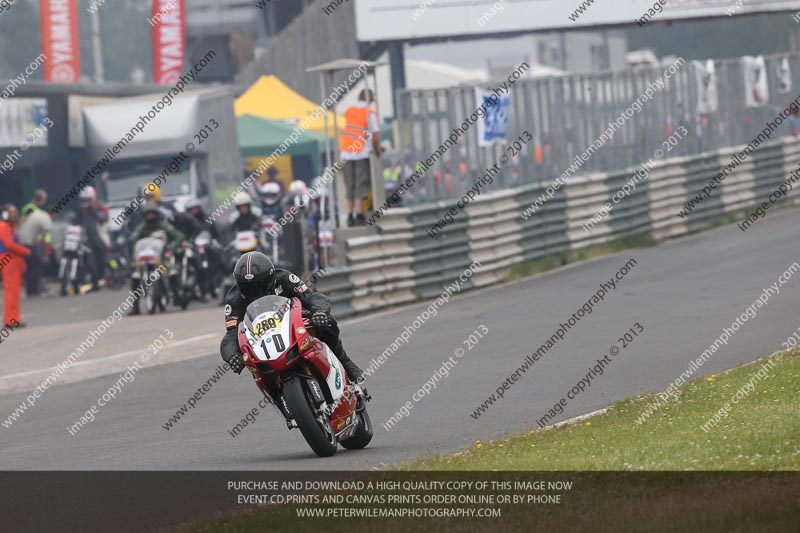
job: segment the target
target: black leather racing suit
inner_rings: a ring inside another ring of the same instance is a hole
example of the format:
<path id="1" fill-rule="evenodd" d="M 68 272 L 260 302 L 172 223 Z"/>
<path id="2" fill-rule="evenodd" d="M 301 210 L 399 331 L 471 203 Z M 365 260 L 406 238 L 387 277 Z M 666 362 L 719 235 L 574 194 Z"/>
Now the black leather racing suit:
<path id="1" fill-rule="evenodd" d="M 296 297 L 300 299 L 303 308 L 312 312 L 320 312 L 330 313 L 331 303 L 327 296 L 313 291 L 296 275 L 286 270 L 275 268 L 273 288 L 258 297 L 266 296 L 272 294 L 289 298 Z M 221 342 L 220 351 L 222 358 L 227 362 L 236 354 L 240 353 L 237 330 L 239 324 L 244 318 L 247 307 L 253 300 L 249 300 L 242 296 L 235 283 L 226 294 L 224 308 L 226 332 Z M 349 360 L 340 340 L 338 324 L 332 319 L 332 325 L 325 327 L 315 327 L 315 336 L 328 345 L 339 360 L 344 363 Z"/>

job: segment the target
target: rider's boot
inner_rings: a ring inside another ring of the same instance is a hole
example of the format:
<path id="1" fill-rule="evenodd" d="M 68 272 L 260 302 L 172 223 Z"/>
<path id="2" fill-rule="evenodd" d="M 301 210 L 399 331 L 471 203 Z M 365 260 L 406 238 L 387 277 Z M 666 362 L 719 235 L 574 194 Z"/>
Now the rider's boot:
<path id="1" fill-rule="evenodd" d="M 364 372 L 350 359 L 343 347 L 341 340 L 339 340 L 336 345 L 332 350 L 332 351 L 342 364 L 351 382 L 356 383 L 361 383 L 365 378 Z"/>

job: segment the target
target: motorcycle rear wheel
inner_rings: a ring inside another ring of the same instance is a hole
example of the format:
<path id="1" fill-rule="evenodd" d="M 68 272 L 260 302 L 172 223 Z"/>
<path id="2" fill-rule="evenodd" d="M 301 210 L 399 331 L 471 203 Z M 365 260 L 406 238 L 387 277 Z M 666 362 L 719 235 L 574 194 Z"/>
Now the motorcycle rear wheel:
<path id="1" fill-rule="evenodd" d="M 321 457 L 329 457 L 335 454 L 337 449 L 337 442 L 329 423 L 327 429 L 317 418 L 302 379 L 295 378 L 283 383 L 283 393 L 289 409 L 306 441 L 315 453 Z"/>

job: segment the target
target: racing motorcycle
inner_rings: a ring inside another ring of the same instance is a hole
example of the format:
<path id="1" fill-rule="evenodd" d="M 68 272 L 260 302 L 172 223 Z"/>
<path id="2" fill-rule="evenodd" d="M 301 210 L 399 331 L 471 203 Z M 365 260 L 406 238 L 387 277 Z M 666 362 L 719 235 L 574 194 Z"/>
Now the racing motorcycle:
<path id="1" fill-rule="evenodd" d="M 68 296 L 68 287 L 71 285 L 75 294 L 80 294 L 80 287 L 87 275 L 88 270 L 86 262 L 87 260 L 87 255 L 90 251 L 89 247 L 83 242 L 83 228 L 78 225 L 69 225 L 66 229 L 62 246 L 62 254 L 59 263 L 58 277 L 60 284 L 60 292 L 61 296 Z"/>
<path id="2" fill-rule="evenodd" d="M 373 437 L 373 430 L 365 403 L 371 399 L 366 390 L 350 382 L 342 365 L 327 345 L 313 336 L 313 328 L 308 321 L 309 312 L 303 311 L 299 299 L 270 295 L 256 300 L 248 306 L 244 320 L 239 325 L 238 340 L 245 364 L 252 374 L 259 389 L 285 420 L 289 429 L 298 428 L 313 451 L 320 457 L 334 456 L 339 444 L 348 449 L 361 449 L 367 446 Z"/>
<path id="3" fill-rule="evenodd" d="M 140 288 L 144 291 L 139 301 L 138 306 L 144 304 L 146 313 L 153 314 L 159 309 L 165 312 L 168 298 L 168 290 L 163 273 L 166 269 L 163 258 L 166 245 L 166 234 L 160 230 L 155 232 L 149 237 L 138 240 L 134 247 L 135 267 L 132 277 L 140 280 Z M 163 272 L 156 278 L 155 273 L 158 269 Z"/>

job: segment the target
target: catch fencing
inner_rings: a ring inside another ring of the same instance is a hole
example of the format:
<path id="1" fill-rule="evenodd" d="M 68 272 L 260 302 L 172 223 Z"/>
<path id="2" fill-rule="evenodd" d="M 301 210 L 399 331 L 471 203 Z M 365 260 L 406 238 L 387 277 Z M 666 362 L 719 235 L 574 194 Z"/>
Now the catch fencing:
<path id="1" fill-rule="evenodd" d="M 715 61 L 717 108 L 715 112 L 702 114 L 699 109 L 703 81 L 696 62 L 686 61 L 620 130 L 581 167 L 581 173 L 612 172 L 646 161 L 666 138 L 683 126 L 691 133 L 669 156 L 684 157 L 747 143 L 800 92 L 800 53 L 764 56 L 764 68 L 748 68 L 742 58 Z M 664 74 L 667 64 L 655 67 L 638 67 L 622 71 L 516 80 L 512 88 L 507 139 L 515 139 L 525 130 L 534 135 L 535 142 L 524 148 L 492 185 L 491 190 L 508 189 L 545 182 L 549 184 L 575 162 L 612 122 Z M 398 147 L 401 164 L 400 180 L 411 174 L 476 108 L 475 84 L 449 88 L 399 91 L 398 96 Z M 461 197 L 504 151 L 504 145 L 478 146 L 476 131 L 471 131 L 443 155 L 403 199 L 406 206 Z M 768 101 L 757 107 L 748 107 L 746 92 L 753 93 L 744 76 L 765 75 Z M 491 90 L 499 84 L 486 83 L 479 86 Z M 789 130 L 785 124 L 780 136 Z"/>

